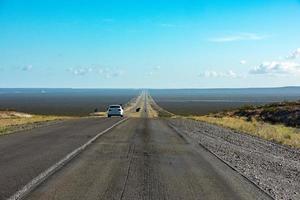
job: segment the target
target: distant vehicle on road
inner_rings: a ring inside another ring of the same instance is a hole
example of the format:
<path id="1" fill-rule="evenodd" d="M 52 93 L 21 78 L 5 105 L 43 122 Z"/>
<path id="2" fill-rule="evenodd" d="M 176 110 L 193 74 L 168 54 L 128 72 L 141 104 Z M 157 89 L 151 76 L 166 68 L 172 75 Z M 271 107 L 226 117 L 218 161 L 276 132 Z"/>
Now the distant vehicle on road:
<path id="1" fill-rule="evenodd" d="M 121 105 L 110 105 L 107 111 L 107 117 L 116 116 L 118 116 L 123 117 L 123 113 L 124 113 L 123 109 Z"/>

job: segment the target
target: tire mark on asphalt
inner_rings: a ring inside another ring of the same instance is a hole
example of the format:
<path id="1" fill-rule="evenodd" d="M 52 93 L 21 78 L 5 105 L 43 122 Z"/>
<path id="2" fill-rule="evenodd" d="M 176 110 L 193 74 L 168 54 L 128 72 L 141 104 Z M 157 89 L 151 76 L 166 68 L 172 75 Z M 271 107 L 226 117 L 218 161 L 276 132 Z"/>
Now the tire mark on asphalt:
<path id="1" fill-rule="evenodd" d="M 122 200 L 123 199 L 126 187 L 126 185 L 127 185 L 130 172 L 132 164 L 134 152 L 135 150 L 135 145 L 133 144 L 131 144 L 126 157 L 129 158 L 129 162 L 126 174 L 126 177 L 123 185 L 122 192 L 120 198 L 120 200 Z"/>
<path id="2" fill-rule="evenodd" d="M 143 190 L 142 188 L 143 193 L 143 197 L 149 197 L 149 199 L 152 199 L 151 194 L 152 184 L 153 180 L 150 179 L 153 178 L 155 174 L 152 170 L 151 165 L 149 150 L 150 135 L 149 130 L 148 123 L 147 119 L 144 119 L 143 122 L 144 126 L 142 134 L 140 137 L 142 137 L 141 142 L 142 140 L 142 157 L 143 163 L 142 167 L 143 181 Z"/>

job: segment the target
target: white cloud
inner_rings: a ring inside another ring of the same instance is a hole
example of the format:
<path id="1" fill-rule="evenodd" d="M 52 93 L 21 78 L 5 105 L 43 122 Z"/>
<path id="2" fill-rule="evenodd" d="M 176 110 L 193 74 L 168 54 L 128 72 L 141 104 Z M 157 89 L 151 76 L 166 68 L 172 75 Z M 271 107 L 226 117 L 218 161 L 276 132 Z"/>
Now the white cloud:
<path id="1" fill-rule="evenodd" d="M 103 69 L 98 69 L 97 71 L 99 75 L 100 73 L 100 75 L 104 73 L 104 70 Z"/>
<path id="2" fill-rule="evenodd" d="M 295 59 L 299 57 L 300 57 L 300 48 L 297 49 L 290 54 L 290 55 L 285 58 L 289 59 Z"/>
<path id="3" fill-rule="evenodd" d="M 124 73 L 125 72 L 119 69 L 112 69 L 107 67 L 105 68 L 101 68 L 97 70 L 98 74 L 99 74 L 109 79 L 110 78 L 122 76 Z"/>
<path id="4" fill-rule="evenodd" d="M 93 74 L 97 75 L 97 74 L 106 78 L 110 78 L 122 76 L 124 73 L 124 71 L 120 70 L 121 69 L 106 67 L 102 67 L 99 65 L 91 65 L 94 67 L 84 67 L 74 68 L 70 68 L 67 70 L 73 74 L 73 75 L 80 76 L 84 76 L 88 74 Z"/>
<path id="5" fill-rule="evenodd" d="M 246 60 L 242 60 L 241 59 L 240 64 L 244 65 L 248 62 Z"/>
<path id="6" fill-rule="evenodd" d="M 255 40 L 262 40 L 268 37 L 265 35 L 261 35 L 254 33 L 240 33 L 238 34 L 225 36 L 213 38 L 209 39 L 209 41 L 214 42 L 231 42 L 238 41 Z"/>
<path id="7" fill-rule="evenodd" d="M 238 74 L 231 70 L 229 70 L 225 72 L 219 72 L 215 71 L 211 70 L 213 71 L 206 71 L 199 74 L 200 77 L 213 78 L 237 78 L 242 76 Z"/>
<path id="8" fill-rule="evenodd" d="M 32 70 L 32 65 L 28 65 L 26 66 L 25 66 L 20 70 L 24 71 L 28 71 Z"/>
<path id="9" fill-rule="evenodd" d="M 83 67 L 79 68 L 69 68 L 68 71 L 69 71 L 73 74 L 76 75 L 83 76 L 93 71 L 93 68 L 89 67 Z"/>
<path id="10" fill-rule="evenodd" d="M 84 75 L 88 72 L 83 68 L 79 69 L 70 69 L 74 75 Z"/>
<path id="11" fill-rule="evenodd" d="M 159 66 L 155 66 L 154 69 L 155 70 L 160 70 L 161 68 L 161 66 L 157 65 Z"/>
<path id="12" fill-rule="evenodd" d="M 149 72 L 145 75 L 149 76 L 153 76 L 154 72 L 152 71 Z"/>
<path id="13" fill-rule="evenodd" d="M 253 74 L 260 74 L 279 75 L 285 75 L 289 74 L 300 75 L 300 64 L 295 62 L 290 62 L 282 61 L 284 62 L 278 61 L 274 61 L 270 62 L 265 62 L 254 68 L 248 73 Z"/>
<path id="14" fill-rule="evenodd" d="M 225 72 L 225 76 L 228 77 L 233 78 L 237 78 L 238 76 L 239 75 L 231 70 L 229 70 L 226 74 Z"/>
<path id="15" fill-rule="evenodd" d="M 295 61 L 290 61 L 299 57 L 300 57 L 300 48 L 299 48 L 294 51 L 288 56 L 284 57 L 288 60 L 284 60 L 280 59 L 280 61 L 263 62 L 263 63 L 258 66 L 255 67 L 248 72 L 251 74 L 256 74 L 275 75 L 296 75 L 296 76 L 300 75 L 300 63 L 299 63 Z"/>

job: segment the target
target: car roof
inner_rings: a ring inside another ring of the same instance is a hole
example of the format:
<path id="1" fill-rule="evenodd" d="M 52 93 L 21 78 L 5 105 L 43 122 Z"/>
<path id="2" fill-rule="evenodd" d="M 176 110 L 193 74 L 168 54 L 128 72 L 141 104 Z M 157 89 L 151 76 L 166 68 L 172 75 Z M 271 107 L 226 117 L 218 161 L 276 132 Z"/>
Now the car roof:
<path id="1" fill-rule="evenodd" d="M 116 104 L 114 105 L 109 105 L 109 107 L 116 106 L 117 106 L 121 107 L 121 105 Z"/>

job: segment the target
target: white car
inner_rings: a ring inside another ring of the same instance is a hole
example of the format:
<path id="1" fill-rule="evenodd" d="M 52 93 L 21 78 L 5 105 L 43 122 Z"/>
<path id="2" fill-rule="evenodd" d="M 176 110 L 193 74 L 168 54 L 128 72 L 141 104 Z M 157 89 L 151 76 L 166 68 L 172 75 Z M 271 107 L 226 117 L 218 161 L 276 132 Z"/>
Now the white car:
<path id="1" fill-rule="evenodd" d="M 107 111 L 107 117 L 116 116 L 124 117 L 123 116 L 123 111 L 124 113 L 122 106 L 120 105 L 110 105 Z"/>

